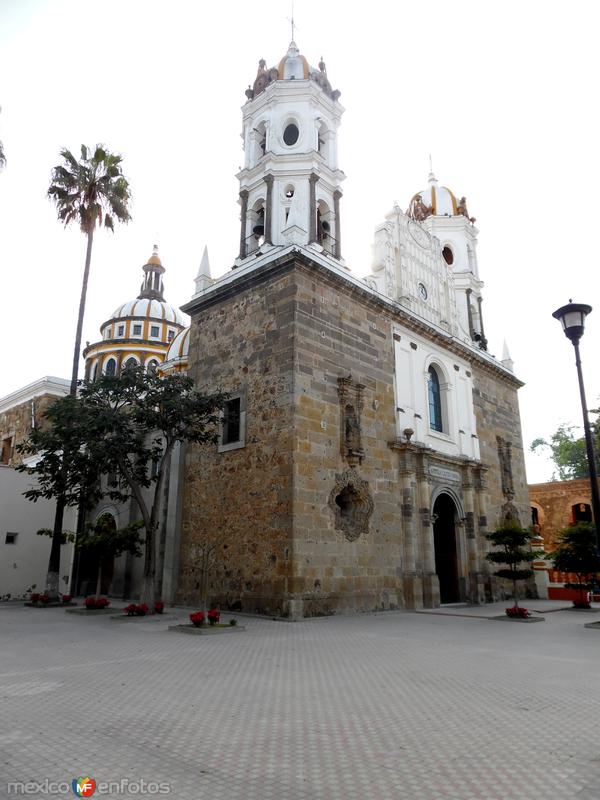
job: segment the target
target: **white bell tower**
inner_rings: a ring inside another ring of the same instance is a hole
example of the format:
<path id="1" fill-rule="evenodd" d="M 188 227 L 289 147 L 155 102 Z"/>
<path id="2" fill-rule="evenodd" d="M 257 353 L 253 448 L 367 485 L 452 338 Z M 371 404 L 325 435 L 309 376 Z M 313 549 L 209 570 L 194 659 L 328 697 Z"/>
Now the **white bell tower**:
<path id="1" fill-rule="evenodd" d="M 286 54 L 277 66 L 267 69 L 265 60 L 261 60 L 254 84 L 246 90 L 247 101 L 243 108 L 243 136 L 245 155 L 244 167 L 237 176 L 240 183 L 241 227 L 239 256 L 236 260 L 236 266 L 271 249 L 295 244 L 308 246 L 341 263 L 340 188 L 345 175 L 338 167 L 337 132 L 344 109 L 338 101 L 341 92 L 332 90 L 323 60 L 316 68 L 311 67 L 292 40 Z"/>

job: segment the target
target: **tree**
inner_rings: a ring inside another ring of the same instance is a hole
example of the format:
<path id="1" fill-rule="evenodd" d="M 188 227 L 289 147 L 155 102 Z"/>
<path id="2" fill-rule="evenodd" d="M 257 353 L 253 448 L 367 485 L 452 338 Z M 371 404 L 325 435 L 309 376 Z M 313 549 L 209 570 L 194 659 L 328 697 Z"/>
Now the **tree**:
<path id="1" fill-rule="evenodd" d="M 493 564 L 505 566 L 495 570 L 494 575 L 512 581 L 514 603 L 518 608 L 517 583 L 528 579 L 533 575 L 533 571 L 530 567 L 520 568 L 521 563 L 529 564 L 539 558 L 543 557 L 543 552 L 530 549 L 530 544 L 533 534 L 522 528 L 515 520 L 504 520 L 500 527 L 486 535 L 487 540 L 498 549 L 490 552 L 486 556 L 486 560 Z"/>
<path id="2" fill-rule="evenodd" d="M 97 145 L 93 151 L 81 144 L 81 157 L 79 162 L 67 148 L 61 150 L 62 163 L 52 170 L 51 184 L 48 190 L 48 197 L 55 203 L 59 220 L 66 226 L 75 221 L 87 238 L 87 245 L 73 356 L 70 395 L 76 395 L 82 332 L 94 233 L 97 227 L 103 227 L 114 232 L 114 221 L 127 223 L 130 218 L 128 207 L 130 199 L 129 185 L 121 170 L 121 156 L 109 152 L 101 145 Z M 52 597 L 57 597 L 60 565 L 60 540 L 65 504 L 62 494 L 56 497 L 56 508 L 46 586 L 47 593 Z"/>
<path id="3" fill-rule="evenodd" d="M 142 602 L 151 603 L 158 599 L 157 592 L 162 586 L 165 529 L 161 527 L 161 505 L 166 502 L 164 486 L 167 479 L 171 455 L 177 442 L 209 443 L 217 441 L 217 427 L 225 396 L 221 392 L 207 397 L 194 390 L 192 378 L 179 374 L 161 377 L 140 367 L 126 368 L 120 376 L 102 376 L 96 381 L 83 384 L 78 397 L 66 396 L 50 406 L 49 415 L 52 425 L 49 430 L 34 429 L 28 441 L 20 446 L 20 452 L 41 454 L 37 464 L 18 468 L 38 477 L 37 486 L 25 493 L 29 499 L 56 497 L 61 492 L 67 505 L 81 504 L 90 510 L 104 496 L 122 502 L 132 496 L 138 507 L 146 534 L 145 543 Z M 63 453 L 56 452 L 63 435 L 68 444 Z M 103 474 L 112 476 L 110 481 L 99 479 Z M 149 499 L 146 491 L 152 488 Z"/>
<path id="4" fill-rule="evenodd" d="M 557 538 L 556 548 L 550 555 L 554 569 L 562 572 L 575 574 L 577 579 L 576 583 L 566 583 L 564 587 L 578 590 L 580 594 L 579 601 L 574 601 L 574 605 L 581 607 L 590 607 L 586 594 L 593 585 L 596 573 L 600 572 L 600 558 L 597 554 L 595 525 L 585 522 L 581 522 L 561 530 Z"/>
<path id="5" fill-rule="evenodd" d="M 544 448 L 549 449 L 560 480 L 569 480 L 589 477 L 588 465 L 586 451 L 585 437 L 576 438 L 574 434 L 576 427 L 562 423 L 552 435 L 549 442 L 542 438 L 535 439 L 530 446 L 530 452 L 538 452 Z M 591 424 L 592 434 L 595 441 L 595 450 L 597 466 L 600 470 L 600 427 L 597 421 Z M 597 410 L 590 413 L 598 413 Z"/>
<path id="6" fill-rule="evenodd" d="M 96 600 L 101 593 L 102 566 L 105 559 L 109 557 L 117 557 L 126 552 L 136 557 L 142 556 L 140 545 L 144 542 L 140 539 L 139 532 L 142 523 L 133 523 L 117 530 L 113 516 L 105 513 L 94 523 L 88 525 L 82 535 L 78 538 L 76 547 L 80 550 L 91 552 L 97 561 L 98 569 L 97 573 Z"/>

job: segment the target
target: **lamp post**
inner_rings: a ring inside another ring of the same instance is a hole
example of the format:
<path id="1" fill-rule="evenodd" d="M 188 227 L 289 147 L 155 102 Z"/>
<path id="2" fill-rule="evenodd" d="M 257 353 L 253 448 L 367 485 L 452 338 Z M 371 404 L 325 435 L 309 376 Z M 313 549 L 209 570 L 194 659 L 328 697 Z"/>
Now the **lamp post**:
<path id="1" fill-rule="evenodd" d="M 579 342 L 584 332 L 585 317 L 593 310 L 591 306 L 584 304 L 574 304 L 571 300 L 568 304 L 555 311 L 552 316 L 561 322 L 565 334 L 574 346 L 584 425 L 584 430 L 591 489 L 592 507 L 596 533 L 596 548 L 600 556 L 600 539 L 599 535 L 600 515 L 600 502 L 594 448 L 590 425 L 584 386 L 579 348 Z"/>

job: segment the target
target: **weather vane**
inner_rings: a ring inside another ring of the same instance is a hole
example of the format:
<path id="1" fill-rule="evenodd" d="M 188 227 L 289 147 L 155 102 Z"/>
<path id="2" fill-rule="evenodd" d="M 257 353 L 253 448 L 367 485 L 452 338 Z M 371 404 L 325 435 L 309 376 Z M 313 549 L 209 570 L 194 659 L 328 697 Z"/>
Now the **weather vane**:
<path id="1" fill-rule="evenodd" d="M 288 20 L 291 24 L 291 40 L 294 41 L 295 29 L 296 27 L 294 17 L 294 0 L 291 0 L 291 18 L 287 18 Z"/>

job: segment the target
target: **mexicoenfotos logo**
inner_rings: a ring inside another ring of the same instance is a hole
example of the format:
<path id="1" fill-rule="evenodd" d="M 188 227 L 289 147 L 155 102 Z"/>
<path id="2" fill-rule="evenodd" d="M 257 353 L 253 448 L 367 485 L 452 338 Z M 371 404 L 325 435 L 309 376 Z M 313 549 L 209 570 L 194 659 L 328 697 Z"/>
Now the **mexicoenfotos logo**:
<path id="1" fill-rule="evenodd" d="M 82 776 L 72 780 L 72 787 L 74 794 L 78 797 L 92 797 L 96 789 L 96 781 L 89 776 Z"/>

